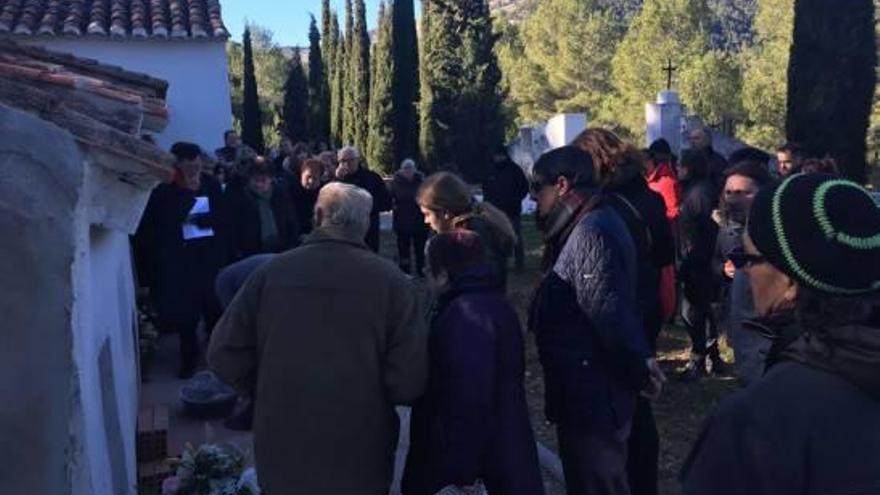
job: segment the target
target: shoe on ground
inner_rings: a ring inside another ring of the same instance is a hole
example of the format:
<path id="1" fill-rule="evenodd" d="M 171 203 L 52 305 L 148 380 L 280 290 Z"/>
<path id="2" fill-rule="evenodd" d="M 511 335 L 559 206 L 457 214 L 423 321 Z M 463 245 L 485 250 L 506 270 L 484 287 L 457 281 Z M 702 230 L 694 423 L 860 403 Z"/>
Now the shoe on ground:
<path id="1" fill-rule="evenodd" d="M 684 383 L 693 383 L 699 381 L 706 376 L 706 371 L 702 361 L 697 361 L 692 360 L 688 364 L 678 375 L 679 380 Z"/>
<path id="2" fill-rule="evenodd" d="M 709 357 L 709 372 L 714 375 L 730 375 L 732 372 L 731 365 L 727 363 L 719 356 L 715 357 Z"/>

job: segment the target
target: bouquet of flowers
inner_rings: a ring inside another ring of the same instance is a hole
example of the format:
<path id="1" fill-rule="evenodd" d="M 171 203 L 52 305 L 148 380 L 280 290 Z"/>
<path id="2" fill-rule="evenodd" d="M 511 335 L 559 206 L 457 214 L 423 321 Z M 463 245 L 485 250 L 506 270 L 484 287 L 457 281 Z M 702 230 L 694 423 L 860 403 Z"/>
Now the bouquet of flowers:
<path id="1" fill-rule="evenodd" d="M 253 474 L 245 470 L 246 456 L 233 446 L 206 444 L 197 449 L 188 444 L 180 459 L 175 461 L 176 473 L 163 483 L 162 495 L 260 495 L 253 478 Z"/>

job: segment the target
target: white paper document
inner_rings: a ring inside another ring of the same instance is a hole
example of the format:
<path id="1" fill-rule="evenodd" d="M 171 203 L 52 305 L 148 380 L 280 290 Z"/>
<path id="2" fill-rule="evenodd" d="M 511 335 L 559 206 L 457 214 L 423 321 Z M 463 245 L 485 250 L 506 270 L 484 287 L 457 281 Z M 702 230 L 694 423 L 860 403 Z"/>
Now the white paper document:
<path id="1" fill-rule="evenodd" d="M 194 215 L 210 213 L 210 204 L 207 196 L 196 196 L 196 201 L 189 214 L 188 218 L 182 226 L 184 240 L 189 240 L 214 236 L 214 232 L 212 228 L 202 228 L 191 221 Z"/>

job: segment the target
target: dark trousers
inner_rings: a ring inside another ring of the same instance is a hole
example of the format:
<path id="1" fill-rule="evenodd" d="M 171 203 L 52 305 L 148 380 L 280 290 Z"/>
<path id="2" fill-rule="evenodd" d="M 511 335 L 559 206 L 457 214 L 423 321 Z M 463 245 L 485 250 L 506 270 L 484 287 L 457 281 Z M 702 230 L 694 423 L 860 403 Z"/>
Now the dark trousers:
<path id="1" fill-rule="evenodd" d="M 692 343 L 691 358 L 710 356 L 718 357 L 718 327 L 712 307 L 712 302 L 709 298 L 697 297 L 688 297 L 688 291 L 686 287 L 682 305 L 683 320 Z"/>
<path id="2" fill-rule="evenodd" d="M 517 270 L 522 270 L 524 266 L 525 255 L 524 250 L 524 243 L 522 237 L 522 219 L 521 215 L 517 215 L 513 216 L 509 216 L 514 228 L 517 238 L 514 253 L 515 265 L 514 265 Z"/>
<path id="3" fill-rule="evenodd" d="M 365 243 L 374 253 L 379 253 L 380 249 L 380 234 L 379 219 L 377 216 L 375 219 L 371 219 L 371 225 L 365 238 Z"/>
<path id="4" fill-rule="evenodd" d="M 427 231 L 409 232 L 396 232 L 399 261 L 400 268 L 405 272 L 417 276 L 422 275 L 425 262 L 425 246 L 427 239 Z M 412 271 L 412 254 L 413 250 L 415 255 L 415 272 Z"/>
<path id="5" fill-rule="evenodd" d="M 629 495 L 630 491 L 627 474 L 627 442 L 630 432 L 629 426 L 615 432 L 595 432 L 579 426 L 568 426 L 558 425 L 557 430 L 561 457 L 568 495 Z"/>
<path id="6" fill-rule="evenodd" d="M 651 402 L 643 397 L 639 397 L 634 415 L 631 432 L 628 444 L 628 453 L 627 470 L 631 493 L 635 495 L 658 495 L 658 476 L 659 436 L 654 416 Z"/>
<path id="7" fill-rule="evenodd" d="M 199 322 L 204 320 L 206 331 L 210 333 L 223 313 L 219 303 L 211 290 L 206 288 L 194 297 L 179 301 L 176 305 L 177 307 L 168 312 L 162 319 L 167 330 L 179 333 L 181 363 L 183 367 L 196 366 L 200 352 L 197 331 Z"/>

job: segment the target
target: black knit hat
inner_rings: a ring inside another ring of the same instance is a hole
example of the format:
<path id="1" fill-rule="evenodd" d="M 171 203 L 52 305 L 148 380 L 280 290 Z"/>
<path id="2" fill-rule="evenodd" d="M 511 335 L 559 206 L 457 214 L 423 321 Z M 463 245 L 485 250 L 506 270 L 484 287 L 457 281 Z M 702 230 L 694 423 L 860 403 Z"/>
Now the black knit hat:
<path id="1" fill-rule="evenodd" d="M 825 174 L 797 174 L 776 186 L 762 190 L 755 199 L 750 214 L 748 232 L 756 247 L 768 262 L 805 286 L 821 292 L 842 296 L 864 294 L 880 290 L 880 210 L 866 190 L 854 183 Z"/>

